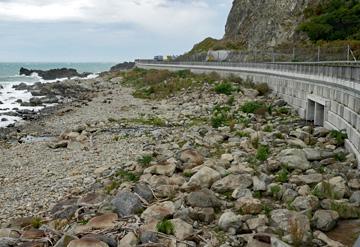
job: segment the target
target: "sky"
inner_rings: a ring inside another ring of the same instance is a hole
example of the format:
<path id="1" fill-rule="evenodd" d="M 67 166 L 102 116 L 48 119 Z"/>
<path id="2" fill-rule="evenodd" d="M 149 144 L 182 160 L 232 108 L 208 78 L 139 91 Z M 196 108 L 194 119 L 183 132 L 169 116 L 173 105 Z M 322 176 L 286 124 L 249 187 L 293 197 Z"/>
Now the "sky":
<path id="1" fill-rule="evenodd" d="M 224 33 L 226 20 L 233 0 L 55 0 L 0 0 L 0 62 L 114 62 L 129 61 L 139 58 L 150 58 L 156 55 L 182 54 L 191 49 L 193 45 L 207 37 L 221 38 Z"/>

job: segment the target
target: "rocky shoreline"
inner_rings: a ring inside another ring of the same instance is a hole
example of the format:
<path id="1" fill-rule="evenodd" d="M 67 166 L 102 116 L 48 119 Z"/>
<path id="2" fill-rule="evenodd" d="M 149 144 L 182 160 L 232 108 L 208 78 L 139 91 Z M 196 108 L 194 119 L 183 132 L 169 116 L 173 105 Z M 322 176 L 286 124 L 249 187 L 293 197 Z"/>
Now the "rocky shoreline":
<path id="1" fill-rule="evenodd" d="M 48 96 L 71 96 L 71 100 L 66 101 L 22 127 L 9 128 L 0 145 L 0 223 L 0 246 L 70 246 L 111 246 L 195 246 L 351 246 L 360 233 L 357 221 L 360 216 L 360 176 L 355 157 L 343 148 L 344 133 L 331 132 L 323 127 L 315 127 L 301 120 L 285 102 L 275 96 L 261 96 L 262 90 L 241 86 L 238 90 L 228 93 L 224 82 L 202 83 L 198 87 L 185 89 L 162 100 L 146 100 L 133 97 L 134 89 L 124 86 L 122 76 L 109 74 L 95 79 L 78 81 L 74 80 L 51 85 L 35 85 L 25 89 Z M 352 225 L 353 236 L 344 230 L 344 223 Z"/>

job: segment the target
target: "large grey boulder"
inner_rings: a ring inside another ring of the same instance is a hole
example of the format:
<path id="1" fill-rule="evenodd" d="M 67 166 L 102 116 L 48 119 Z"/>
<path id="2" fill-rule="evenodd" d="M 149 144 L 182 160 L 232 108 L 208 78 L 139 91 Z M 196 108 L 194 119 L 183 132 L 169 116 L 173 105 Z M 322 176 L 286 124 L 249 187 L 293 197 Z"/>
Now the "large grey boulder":
<path id="1" fill-rule="evenodd" d="M 193 207 L 206 208 L 219 208 L 222 204 L 220 200 L 215 196 L 214 192 L 208 189 L 202 189 L 202 190 L 194 192 L 192 192 L 187 196 L 186 200 L 189 205 Z"/>
<path id="2" fill-rule="evenodd" d="M 278 160 L 283 164 L 287 165 L 289 168 L 294 169 L 306 170 L 310 168 L 310 164 L 306 157 L 305 153 L 303 150 L 299 149 L 287 149 L 282 151 L 281 151 L 278 157 Z"/>
<path id="3" fill-rule="evenodd" d="M 237 215 L 233 212 L 226 212 L 221 215 L 221 216 L 218 223 L 219 228 L 226 232 L 232 229 L 235 231 L 239 230 L 240 229 L 242 225 L 241 216 L 239 215 Z"/>
<path id="4" fill-rule="evenodd" d="M 227 176 L 216 182 L 212 185 L 211 189 L 217 192 L 222 193 L 230 191 L 234 191 L 236 189 L 240 188 L 244 189 L 248 188 L 253 184 L 253 180 L 250 174 L 231 174 Z"/>
<path id="5" fill-rule="evenodd" d="M 125 191 L 124 192 L 120 192 L 112 201 L 112 203 L 116 209 L 116 211 L 118 215 L 123 217 L 133 215 L 138 213 L 142 211 L 143 209 L 142 203 L 138 196 L 137 196 L 133 193 Z"/>
<path id="6" fill-rule="evenodd" d="M 313 216 L 311 222 L 314 227 L 322 231 L 326 231 L 325 232 L 332 230 L 336 225 L 339 218 L 339 214 L 335 211 L 329 210 L 317 210 Z"/>

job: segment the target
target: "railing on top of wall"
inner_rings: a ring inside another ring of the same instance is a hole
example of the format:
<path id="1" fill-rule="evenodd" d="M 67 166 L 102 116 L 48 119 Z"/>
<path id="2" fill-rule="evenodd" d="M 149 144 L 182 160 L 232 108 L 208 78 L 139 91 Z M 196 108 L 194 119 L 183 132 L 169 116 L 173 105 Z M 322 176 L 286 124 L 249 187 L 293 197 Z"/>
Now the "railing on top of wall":
<path id="1" fill-rule="evenodd" d="M 235 68 L 237 67 L 268 70 L 285 72 L 318 76 L 329 77 L 347 81 L 355 82 L 360 84 L 360 62 L 292 62 L 268 63 L 242 63 L 220 62 L 189 62 L 167 61 L 141 60 L 136 60 L 136 63 L 141 64 L 158 64 L 179 65 L 202 66 L 208 66 L 231 67 Z"/>

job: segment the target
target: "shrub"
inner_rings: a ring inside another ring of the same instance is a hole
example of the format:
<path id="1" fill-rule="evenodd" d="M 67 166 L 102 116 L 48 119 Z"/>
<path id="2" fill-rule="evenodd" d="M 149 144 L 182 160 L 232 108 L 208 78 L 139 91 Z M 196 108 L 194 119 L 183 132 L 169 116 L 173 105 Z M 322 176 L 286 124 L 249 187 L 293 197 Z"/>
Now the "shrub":
<path id="1" fill-rule="evenodd" d="M 222 82 L 224 83 L 217 84 L 214 89 L 216 93 L 220 94 L 231 95 L 234 90 L 234 89 L 231 83 L 226 82 Z"/>
<path id="2" fill-rule="evenodd" d="M 340 162 L 344 162 L 346 159 L 346 154 L 343 152 L 338 152 L 340 153 L 336 153 L 335 158 L 336 160 Z"/>
<path id="3" fill-rule="evenodd" d="M 263 130 L 266 132 L 272 132 L 273 130 L 272 126 L 270 125 L 266 125 Z"/>
<path id="4" fill-rule="evenodd" d="M 257 84 L 256 83 L 255 88 L 259 93 L 260 96 L 268 94 L 270 91 L 270 89 L 267 83 L 259 83 L 261 84 Z"/>
<path id="5" fill-rule="evenodd" d="M 171 221 L 170 221 L 166 219 L 165 219 L 161 221 L 156 225 L 157 231 L 168 235 L 172 235 L 175 234 L 175 228 Z"/>
<path id="6" fill-rule="evenodd" d="M 293 242 L 293 244 L 296 247 L 304 246 L 302 244 L 303 239 L 305 235 L 305 231 L 302 223 L 299 218 L 293 216 L 289 218 L 289 232 Z"/>
<path id="7" fill-rule="evenodd" d="M 211 118 L 211 123 L 213 128 L 218 128 L 226 125 L 228 121 L 228 118 L 223 114 L 221 113 L 216 115 Z"/>
<path id="8" fill-rule="evenodd" d="M 263 161 L 267 160 L 267 159 L 269 155 L 270 151 L 268 146 L 260 145 L 260 146 L 257 150 L 256 158 L 261 161 Z"/>
<path id="9" fill-rule="evenodd" d="M 120 170 L 116 172 L 116 177 L 119 177 L 123 180 L 121 181 L 126 181 L 135 182 L 139 180 L 139 176 L 131 172 L 130 172 L 120 169 Z"/>
<path id="10" fill-rule="evenodd" d="M 289 172 L 288 172 L 287 168 L 283 167 L 277 174 L 276 179 L 276 181 L 282 183 L 286 183 L 288 180 L 288 176 Z"/>
<path id="11" fill-rule="evenodd" d="M 162 82 L 167 79 L 171 76 L 171 72 L 167 70 L 148 70 L 143 80 L 147 84 L 153 84 Z"/>
<path id="12" fill-rule="evenodd" d="M 34 217 L 31 221 L 31 225 L 32 227 L 37 229 L 41 227 L 42 223 L 42 219 L 38 217 Z"/>
<path id="13" fill-rule="evenodd" d="M 146 166 L 150 164 L 152 162 L 153 158 L 151 155 L 146 155 L 142 156 L 142 157 L 138 159 L 138 163 L 144 166 Z"/>
<path id="14" fill-rule="evenodd" d="M 243 111 L 245 113 L 254 113 L 261 108 L 265 107 L 264 106 L 264 104 L 259 102 L 254 101 L 250 101 L 245 103 L 241 106 L 241 111 Z"/>
<path id="15" fill-rule="evenodd" d="M 227 101 L 226 104 L 230 106 L 232 106 L 234 104 L 235 100 L 234 96 L 230 96 Z"/>
<path id="16" fill-rule="evenodd" d="M 345 131 L 345 130 L 338 131 L 336 130 L 332 130 L 330 133 L 330 137 L 335 139 L 338 146 L 340 146 L 344 145 L 345 141 L 348 137 L 348 136 Z"/>

